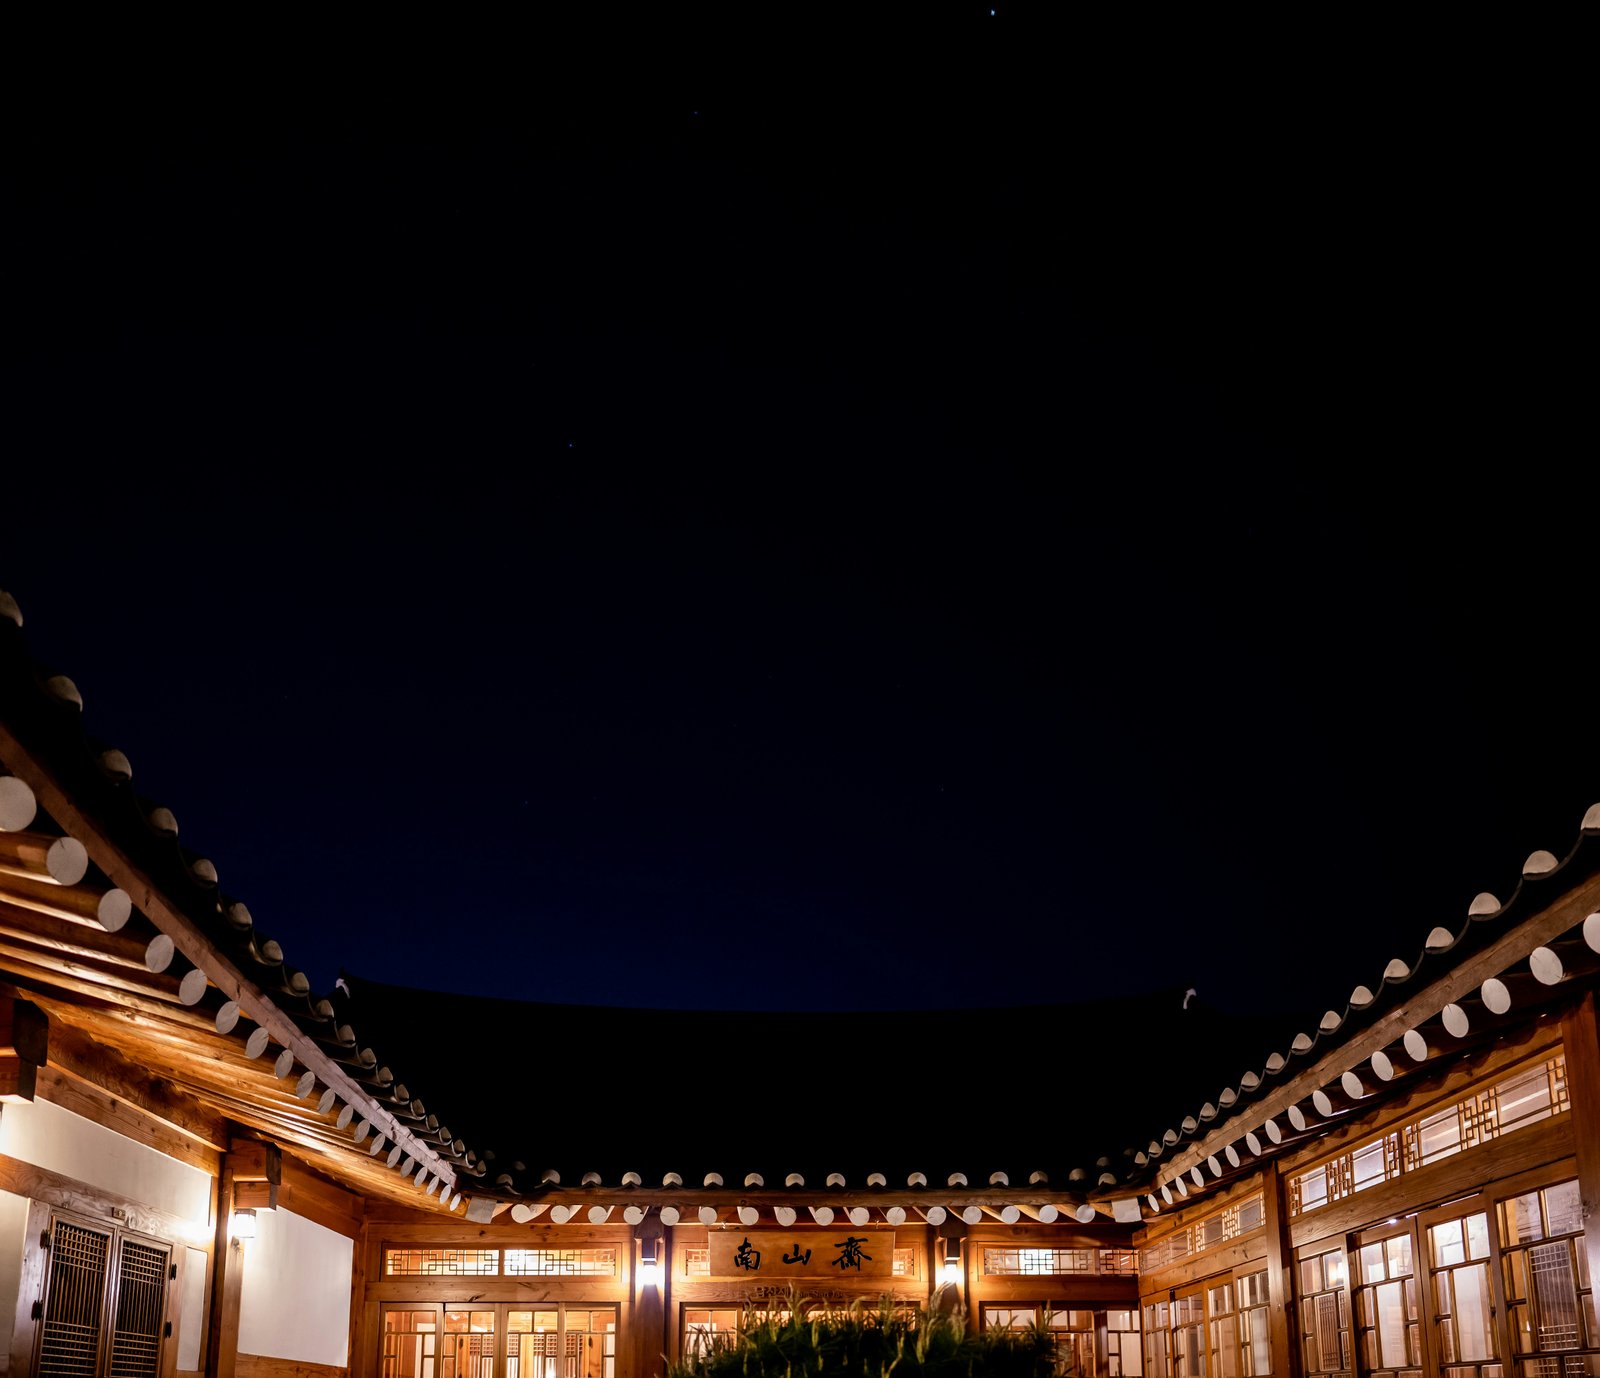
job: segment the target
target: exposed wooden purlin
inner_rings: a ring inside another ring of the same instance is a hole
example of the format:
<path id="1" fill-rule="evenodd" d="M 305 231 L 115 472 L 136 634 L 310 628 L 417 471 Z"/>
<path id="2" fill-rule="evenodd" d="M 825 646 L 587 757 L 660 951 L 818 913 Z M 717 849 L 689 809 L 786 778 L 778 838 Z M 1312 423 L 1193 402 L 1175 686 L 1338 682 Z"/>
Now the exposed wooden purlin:
<path id="1" fill-rule="evenodd" d="M 87 853 L 81 844 L 70 838 L 41 832 L 24 831 L 20 832 L 0 832 L 0 876 L 17 876 L 63 886 L 73 886 L 83 879 L 87 865 Z"/>
<path id="2" fill-rule="evenodd" d="M 92 859 L 112 882 L 128 894 L 134 904 L 227 999 L 236 1002 L 253 1021 L 265 1029 L 280 1046 L 292 1050 L 296 1058 L 390 1138 L 400 1142 L 410 1154 L 451 1185 L 455 1182 L 455 1169 L 377 1102 L 354 1076 L 322 1050 L 310 1036 L 200 930 L 194 919 L 169 897 L 100 824 L 98 819 L 85 813 L 71 793 L 60 786 L 51 767 L 14 734 L 8 725 L 0 722 L 0 753 L 10 770 L 30 787 L 39 803 L 66 832 L 84 842 Z"/>
<path id="3" fill-rule="evenodd" d="M 308 1108 L 302 1106 L 300 1116 L 264 1110 L 259 1104 L 222 1095 L 202 1096 L 206 1103 L 252 1131 L 303 1153 L 313 1162 L 330 1159 L 337 1163 L 338 1175 L 356 1179 L 368 1190 L 378 1190 L 400 1203 L 425 1208 L 440 1198 L 436 1191 L 431 1199 L 424 1188 L 416 1186 L 387 1164 L 386 1155 L 372 1156 L 365 1145 L 356 1145 L 347 1133 L 305 1118 Z"/>
<path id="4" fill-rule="evenodd" d="M 1405 1033 L 1437 1015 L 1447 1005 L 1471 997 L 1489 977 L 1495 976 L 1568 931 L 1600 907 L 1600 878 L 1599 874 L 1573 889 L 1548 908 L 1519 924 L 1473 956 L 1418 991 L 1276 1089 L 1255 1100 L 1197 1142 L 1176 1152 L 1163 1170 L 1175 1175 L 1203 1161 L 1303 1100 L 1402 1039 Z"/>
<path id="5" fill-rule="evenodd" d="M 36 909 L 40 912 L 65 919 L 100 924 L 110 892 L 107 887 L 95 887 L 84 884 L 63 886 L 51 880 L 19 875 L 12 871 L 0 871 L 0 899 L 17 906 Z M 117 913 L 125 913 L 127 906 L 117 896 L 110 896 Z"/>
<path id="6" fill-rule="evenodd" d="M 116 965 L 103 959 L 71 957 L 21 943 L 0 934 L 0 968 L 15 980 L 28 980 L 38 985 L 57 988 L 93 998 L 108 999 L 110 992 L 155 1006 L 170 997 L 173 1008 L 185 1009 L 178 1000 L 177 982 L 169 978 Z"/>
<path id="7" fill-rule="evenodd" d="M 7 903 L 0 898 L 0 935 L 75 957 L 81 957 L 129 968 L 148 974 L 145 961 L 146 939 L 128 927 L 116 932 L 108 932 L 95 923 L 79 923 Z"/>
<path id="8" fill-rule="evenodd" d="M 71 1003 L 78 1007 L 123 1011 L 130 1017 L 177 1025 L 199 1034 L 215 1033 L 214 1020 L 203 1008 L 183 1005 L 174 996 L 170 1003 L 154 995 L 121 989 L 92 973 L 68 974 L 54 966 L 31 960 L 36 954 L 7 953 L 0 975 L 11 982 L 45 994 L 54 993 L 76 997 Z M 150 977 L 152 983 L 168 978 Z"/>

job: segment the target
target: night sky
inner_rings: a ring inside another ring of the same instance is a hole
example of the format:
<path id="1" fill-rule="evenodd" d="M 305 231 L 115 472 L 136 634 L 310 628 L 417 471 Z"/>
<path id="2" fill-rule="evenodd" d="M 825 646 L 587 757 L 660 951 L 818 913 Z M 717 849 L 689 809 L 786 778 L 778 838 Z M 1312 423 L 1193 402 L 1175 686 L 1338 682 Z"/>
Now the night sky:
<path id="1" fill-rule="evenodd" d="M 6 137 L 8 273 L 0 569 L 40 662 L 79 683 L 88 731 L 129 754 L 136 781 L 321 991 L 345 968 L 373 980 L 530 1000 L 719 1009 L 896 1009 L 1013 1005 L 1192 987 L 1217 1006 L 1321 1013 L 1489 890 L 1505 898 L 1532 849 L 1566 852 L 1599 791 L 1591 251 L 1581 240 L 1568 88 L 1558 76 L 1515 89 L 1438 48 L 1353 49 L 1323 63 L 1190 62 L 1183 46 L 1105 48 L 1036 10 L 923 14 L 917 60 L 842 60 L 794 81 L 764 67 L 563 81 L 560 50 L 432 80 L 267 82 L 213 69 L 204 83 L 57 84 Z"/>

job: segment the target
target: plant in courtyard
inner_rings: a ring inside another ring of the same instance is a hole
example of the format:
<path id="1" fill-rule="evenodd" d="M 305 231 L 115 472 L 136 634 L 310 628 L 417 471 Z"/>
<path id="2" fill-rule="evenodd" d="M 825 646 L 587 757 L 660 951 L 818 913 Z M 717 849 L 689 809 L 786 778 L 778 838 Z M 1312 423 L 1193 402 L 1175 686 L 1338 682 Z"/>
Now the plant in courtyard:
<path id="1" fill-rule="evenodd" d="M 666 1368 L 666 1378 L 903 1378 L 1048 1378 L 1059 1372 L 1051 1333 L 1043 1323 L 1023 1329 L 972 1329 L 963 1307 L 909 1307 L 886 1296 L 874 1304 L 856 1300 L 846 1311 L 828 1310 L 792 1289 L 786 1302 L 765 1301 L 766 1310 L 747 1304 L 736 1330 L 703 1336 L 697 1352 Z"/>

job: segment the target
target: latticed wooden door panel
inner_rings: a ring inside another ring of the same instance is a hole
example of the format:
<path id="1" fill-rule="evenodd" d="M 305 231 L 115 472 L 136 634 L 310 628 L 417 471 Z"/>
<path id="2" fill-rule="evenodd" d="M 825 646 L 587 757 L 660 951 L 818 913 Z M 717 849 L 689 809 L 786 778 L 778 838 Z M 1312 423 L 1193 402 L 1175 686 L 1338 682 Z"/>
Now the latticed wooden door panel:
<path id="1" fill-rule="evenodd" d="M 47 1289 L 37 1371 L 41 1378 L 92 1378 L 99 1372 L 104 1311 L 113 1238 L 112 1232 L 57 1219 L 51 1232 Z"/>
<path id="2" fill-rule="evenodd" d="M 56 1215 L 49 1231 L 49 1259 L 35 1371 L 39 1378 L 156 1378 L 160 1372 L 172 1249 L 159 1241 L 135 1238 L 113 1227 Z"/>
<path id="3" fill-rule="evenodd" d="M 109 1378 L 154 1378 L 159 1373 L 165 1294 L 170 1264 L 169 1251 L 163 1247 L 124 1238 L 118 1251 L 116 1299 L 110 1347 Z"/>

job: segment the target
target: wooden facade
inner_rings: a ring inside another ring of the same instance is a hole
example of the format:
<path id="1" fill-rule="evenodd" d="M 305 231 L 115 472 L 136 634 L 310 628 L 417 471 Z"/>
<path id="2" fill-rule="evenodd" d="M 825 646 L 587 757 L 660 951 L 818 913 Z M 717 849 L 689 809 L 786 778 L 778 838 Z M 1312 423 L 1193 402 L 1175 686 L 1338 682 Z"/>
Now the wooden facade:
<path id="1" fill-rule="evenodd" d="M 1535 853 L 1506 902 L 1482 894 L 1456 929 L 1433 928 L 1415 961 L 1397 960 L 1283 1046 L 1260 1046 L 1246 1071 L 1201 1039 L 1187 1050 L 1217 1093 L 1192 1105 L 1143 1078 L 1149 1103 L 1072 1128 L 1101 1155 L 1049 1148 L 1069 1127 L 1018 1123 L 1037 1108 L 961 1103 L 970 1144 L 993 1140 L 993 1157 L 930 1173 L 919 1145 L 934 1129 L 864 1122 L 849 1171 L 757 1169 L 757 1139 L 719 1147 L 719 1169 L 667 1108 L 627 1145 L 639 1170 L 553 1168 L 449 1128 L 485 1122 L 466 1086 L 437 1071 L 362 994 L 318 996 L 217 879 L 219 865 L 179 844 L 176 819 L 134 791 L 126 758 L 86 736 L 77 687 L 27 660 L 14 603 L 0 597 L 0 1365 L 13 1374 L 208 1374 L 223 1378 L 534 1378 L 648 1378 L 754 1310 L 880 1302 L 964 1307 L 976 1326 L 1051 1323 L 1065 1371 L 1160 1378 L 1354 1374 L 1494 1378 L 1600 1373 L 1593 1279 L 1600 1278 L 1600 807 L 1590 810 L 1566 854 Z M 641 1072 L 632 1081 L 636 1104 L 660 1100 Z M 697 1052 L 682 1032 L 664 1039 L 679 1060 Z M 1129 1144 L 1130 1125 L 1172 1124 Z"/>

